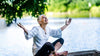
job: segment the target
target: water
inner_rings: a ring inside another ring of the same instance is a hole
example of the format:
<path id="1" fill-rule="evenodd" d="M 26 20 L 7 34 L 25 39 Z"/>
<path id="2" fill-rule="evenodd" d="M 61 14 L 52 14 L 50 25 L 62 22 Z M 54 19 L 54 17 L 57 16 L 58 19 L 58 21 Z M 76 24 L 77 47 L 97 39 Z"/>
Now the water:
<path id="1" fill-rule="evenodd" d="M 70 25 L 61 33 L 63 33 L 62 37 L 65 41 L 63 46 L 62 47 L 59 51 L 64 51 L 66 50 L 70 52 L 82 51 L 87 50 L 99 50 L 100 52 L 100 19 L 98 18 L 86 19 L 88 18 L 85 18 L 81 19 L 72 19 L 72 21 Z M 25 38 L 23 33 L 24 33 L 22 29 L 20 28 L 14 23 L 15 24 L 13 24 L 9 27 L 7 27 L 0 29 L 0 56 L 32 56 L 32 45 L 33 41 L 32 40 L 34 39 L 26 40 Z M 61 28 L 59 27 L 63 26 L 66 19 L 60 18 L 49 18 L 49 22 L 48 26 L 53 28 L 54 29 Z M 37 21 L 33 19 L 28 19 L 32 17 L 26 17 L 21 20 L 17 20 L 19 21 L 16 23 L 21 22 L 29 31 L 33 26 L 37 26 L 38 25 Z M 48 41 L 52 42 L 56 40 L 55 38 L 50 37 Z M 1 25 L 0 27 L 2 27 Z"/>

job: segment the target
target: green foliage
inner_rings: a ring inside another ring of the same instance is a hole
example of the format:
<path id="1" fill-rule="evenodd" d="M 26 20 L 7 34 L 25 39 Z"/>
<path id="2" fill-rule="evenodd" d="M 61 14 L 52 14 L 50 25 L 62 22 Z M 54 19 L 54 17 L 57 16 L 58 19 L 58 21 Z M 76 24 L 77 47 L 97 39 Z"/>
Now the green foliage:
<path id="1" fill-rule="evenodd" d="M 76 8 L 76 1 L 71 2 L 68 6 L 68 9 L 72 10 Z"/>
<path id="2" fill-rule="evenodd" d="M 80 10 L 89 10 L 88 2 L 84 0 L 85 1 L 78 1 L 76 4 L 76 8 L 78 8 Z"/>
<path id="3" fill-rule="evenodd" d="M 73 18 L 84 17 L 89 17 L 89 11 L 80 11 L 76 9 L 68 12 L 70 12 L 71 13 L 67 15 L 70 17 L 75 17 Z"/>
<path id="4" fill-rule="evenodd" d="M 96 0 L 96 6 L 99 6 L 100 4 L 100 0 Z"/>
<path id="5" fill-rule="evenodd" d="M 91 11 L 91 16 L 94 17 L 100 17 L 100 5 L 99 7 L 95 6 L 93 7 L 92 7 L 90 11 Z"/>
<path id="6" fill-rule="evenodd" d="M 50 5 L 48 7 L 48 11 L 59 12 L 65 12 L 66 11 L 66 7 L 65 4 L 66 0 L 51 0 L 50 3 Z"/>
<path id="7" fill-rule="evenodd" d="M 100 11 L 99 6 L 100 6 L 100 0 L 52 0 L 50 1 L 50 5 L 48 7 L 49 10 L 48 10 L 49 12 L 55 12 L 53 14 L 54 17 L 63 17 L 64 16 L 64 17 L 89 17 L 89 16 L 93 16 L 93 17 L 100 17 L 99 15 L 100 15 L 100 12 L 99 11 Z M 94 8 L 94 6 L 98 6 L 98 7 Z M 69 10 L 70 10 L 70 14 L 69 14 Z M 59 14 L 56 13 L 60 12 Z M 62 13 L 65 13 L 65 14 L 62 14 Z M 95 10 L 97 11 L 95 12 Z M 59 16 L 62 15 L 62 16 Z M 68 13 L 66 14 L 66 13 Z M 92 14 L 90 15 L 90 14 Z M 65 12 L 66 12 L 66 13 Z M 61 13 L 61 14 L 60 13 Z"/>
<path id="8" fill-rule="evenodd" d="M 75 9 L 82 10 L 80 11 L 85 10 L 91 10 L 89 9 L 93 6 L 99 6 L 100 4 L 100 0 L 51 0 L 50 3 L 50 5 L 48 7 L 49 11 L 56 12 L 64 12 L 68 10 L 69 9 L 73 10 Z M 89 4 L 90 2 L 90 6 Z"/>
<path id="9" fill-rule="evenodd" d="M 24 12 L 25 12 L 35 17 L 36 17 L 40 14 L 43 14 L 45 12 L 45 8 L 47 8 L 47 3 L 46 5 L 47 0 L 0 0 L 0 15 L 2 15 L 2 17 L 6 17 L 6 20 L 7 24 L 13 23 L 11 22 L 18 17 L 21 18 L 22 17 Z"/>

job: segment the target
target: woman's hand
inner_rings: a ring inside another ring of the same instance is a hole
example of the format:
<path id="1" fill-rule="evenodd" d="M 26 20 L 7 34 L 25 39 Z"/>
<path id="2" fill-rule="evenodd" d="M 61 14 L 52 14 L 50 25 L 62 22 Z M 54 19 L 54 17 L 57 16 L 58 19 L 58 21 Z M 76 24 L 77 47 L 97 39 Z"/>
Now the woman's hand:
<path id="1" fill-rule="evenodd" d="M 20 23 L 16 24 L 21 28 L 23 29 L 25 27 Z"/>
<path id="2" fill-rule="evenodd" d="M 62 32 L 69 24 L 70 24 L 72 19 L 71 18 L 67 21 L 66 19 L 65 24 L 65 25 L 61 27 Z"/>
<path id="3" fill-rule="evenodd" d="M 24 30 L 25 33 L 28 34 L 28 32 L 26 28 L 20 23 L 17 24 L 17 25 Z"/>
<path id="4" fill-rule="evenodd" d="M 68 26 L 71 22 L 72 19 L 70 17 L 68 21 L 66 19 L 65 24 L 66 25 Z"/>

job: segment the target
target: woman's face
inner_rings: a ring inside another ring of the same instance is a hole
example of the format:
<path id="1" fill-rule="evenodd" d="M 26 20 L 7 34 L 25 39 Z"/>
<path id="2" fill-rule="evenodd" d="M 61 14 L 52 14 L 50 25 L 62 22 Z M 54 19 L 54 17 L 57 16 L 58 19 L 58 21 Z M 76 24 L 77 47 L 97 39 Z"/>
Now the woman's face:
<path id="1" fill-rule="evenodd" d="M 48 24 L 48 20 L 46 16 L 44 15 L 43 14 L 40 18 L 40 24 Z"/>

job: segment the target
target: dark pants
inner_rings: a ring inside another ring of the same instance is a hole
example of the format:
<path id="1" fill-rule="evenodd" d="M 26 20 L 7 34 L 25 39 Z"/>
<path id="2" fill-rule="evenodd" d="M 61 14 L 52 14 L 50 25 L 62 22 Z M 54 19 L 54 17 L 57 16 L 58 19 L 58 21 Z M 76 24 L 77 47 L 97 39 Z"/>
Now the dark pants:
<path id="1" fill-rule="evenodd" d="M 57 42 L 60 42 L 63 46 L 64 40 L 61 38 L 58 39 L 52 43 L 48 42 L 45 43 L 42 47 L 36 54 L 35 56 L 50 56 L 48 55 L 52 52 L 50 51 L 53 51 L 56 49 L 54 47 Z"/>

